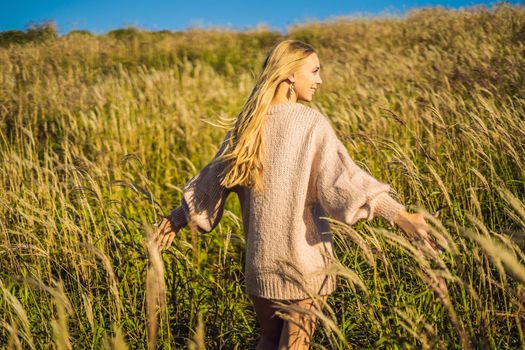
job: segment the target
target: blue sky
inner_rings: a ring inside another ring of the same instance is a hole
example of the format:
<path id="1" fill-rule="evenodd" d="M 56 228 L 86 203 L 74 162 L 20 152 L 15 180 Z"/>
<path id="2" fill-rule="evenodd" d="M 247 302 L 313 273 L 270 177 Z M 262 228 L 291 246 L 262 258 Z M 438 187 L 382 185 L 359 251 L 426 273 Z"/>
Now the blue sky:
<path id="1" fill-rule="evenodd" d="M 241 30 L 261 24 L 284 33 L 287 25 L 308 20 L 323 20 L 334 16 L 362 15 L 373 16 L 387 13 L 401 15 L 411 8 L 426 6 L 442 6 L 448 8 L 457 8 L 483 4 L 490 8 L 496 1 L 451 0 L 361 1 L 312 0 L 220 1 L 190 0 L 182 1 L 154 0 L 148 1 L 124 0 L 73 0 L 69 1 L 61 0 L 0 0 L 0 31 L 15 29 L 25 29 L 30 22 L 39 23 L 49 20 L 55 20 L 60 33 L 64 34 L 74 29 L 84 29 L 99 34 L 118 28 L 122 28 L 130 25 L 150 30 L 183 30 L 191 26 L 207 27 L 212 26 L 222 26 L 237 30 Z M 523 4 L 523 0 L 509 2 Z"/>

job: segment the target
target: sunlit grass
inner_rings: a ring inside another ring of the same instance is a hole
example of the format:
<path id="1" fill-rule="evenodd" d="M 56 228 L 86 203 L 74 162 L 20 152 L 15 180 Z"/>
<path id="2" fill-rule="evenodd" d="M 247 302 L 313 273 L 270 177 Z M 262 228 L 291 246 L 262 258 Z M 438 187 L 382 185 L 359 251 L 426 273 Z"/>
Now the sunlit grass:
<path id="1" fill-rule="evenodd" d="M 156 250 L 147 243 L 151 224 L 180 203 L 182 187 L 215 153 L 225 130 L 213 126 L 221 116 L 234 117 L 248 96 L 266 53 L 283 36 L 261 28 L 245 33 L 194 30 L 183 33 L 151 33 L 128 29 L 100 36 L 77 33 L 40 42 L 0 47 L 0 180 L 3 186 L 0 195 L 0 345 L 10 348 L 148 348 L 205 348 L 244 349 L 254 345 L 259 333 L 253 309 L 243 287 L 244 241 L 238 199 L 229 196 L 222 223 L 210 234 L 200 236 L 195 251 L 190 228 L 183 229 L 171 249 L 159 259 Z M 317 348 L 523 348 L 525 312 L 525 207 L 524 203 L 525 147 L 525 10 L 521 6 L 499 5 L 489 10 L 482 7 L 453 11 L 437 8 L 414 11 L 405 18 L 352 18 L 292 26 L 288 37 L 307 41 L 317 47 L 323 67 L 323 84 L 311 106 L 328 116 L 355 162 L 397 190 L 399 200 L 415 210 L 426 212 L 435 236 L 444 248 L 440 256 L 432 255 L 381 220 L 349 226 L 332 221 L 337 258 L 329 272 L 337 275 L 339 287 L 321 313 L 315 339 Z M 439 212 L 438 220 L 427 214 Z"/>

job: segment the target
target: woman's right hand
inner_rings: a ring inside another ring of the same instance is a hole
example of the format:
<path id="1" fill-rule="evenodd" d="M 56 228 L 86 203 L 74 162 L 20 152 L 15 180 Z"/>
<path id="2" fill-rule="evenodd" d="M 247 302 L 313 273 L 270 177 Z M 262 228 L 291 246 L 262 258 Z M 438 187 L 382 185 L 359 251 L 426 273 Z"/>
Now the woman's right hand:
<path id="1" fill-rule="evenodd" d="M 408 235 L 410 240 L 418 240 L 422 241 L 425 247 L 434 252 L 438 252 L 439 248 L 437 244 L 432 240 L 429 233 L 430 227 L 426 221 L 422 213 L 409 213 L 403 209 L 396 217 L 393 222 L 404 231 Z"/>

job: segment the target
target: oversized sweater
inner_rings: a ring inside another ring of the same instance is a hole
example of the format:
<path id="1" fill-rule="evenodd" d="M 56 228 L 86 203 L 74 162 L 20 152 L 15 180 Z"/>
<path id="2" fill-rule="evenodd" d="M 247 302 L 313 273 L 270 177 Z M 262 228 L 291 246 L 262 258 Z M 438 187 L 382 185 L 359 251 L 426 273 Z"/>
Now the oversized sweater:
<path id="1" fill-rule="evenodd" d="M 226 199 L 231 192 L 237 193 L 241 207 L 246 246 L 246 256 L 244 269 L 246 292 L 263 298 L 280 299 L 303 299 L 309 297 L 307 291 L 321 295 L 331 294 L 336 288 L 335 275 L 322 272 L 334 259 L 332 235 L 328 221 L 321 217 L 329 217 L 351 225 L 361 219 L 370 220 L 379 216 L 393 223 L 394 216 L 405 207 L 390 196 L 390 186 L 379 181 L 355 164 L 338 138 L 328 119 L 321 112 L 302 104 L 291 101 L 270 106 L 263 129 L 263 191 L 259 193 L 249 187 L 239 185 L 232 188 L 226 188 L 220 185 L 219 173 L 224 169 L 224 163 L 209 163 L 183 186 L 183 194 L 180 206 L 171 212 L 171 219 L 175 226 L 184 227 L 191 221 L 200 233 L 208 233 L 216 227 L 221 219 Z M 228 133 L 215 157 L 222 153 L 226 144 Z"/>

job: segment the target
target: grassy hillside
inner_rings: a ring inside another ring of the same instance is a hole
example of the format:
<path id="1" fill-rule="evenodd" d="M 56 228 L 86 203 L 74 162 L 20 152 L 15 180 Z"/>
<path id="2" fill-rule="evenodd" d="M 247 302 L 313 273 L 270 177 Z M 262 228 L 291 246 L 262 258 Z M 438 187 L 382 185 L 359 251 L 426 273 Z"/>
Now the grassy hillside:
<path id="1" fill-rule="evenodd" d="M 49 25 L 32 31 L 0 33 L 0 321 L 0 345 L 12 348 L 147 348 L 146 277 L 151 256 L 146 253 L 145 237 L 152 223 L 180 203 L 182 186 L 212 158 L 225 131 L 213 125 L 222 117 L 235 117 L 247 98 L 270 46 L 287 37 L 308 41 L 319 51 L 324 82 L 310 105 L 328 116 L 354 160 L 378 179 L 391 184 L 407 207 L 440 213 L 440 221 L 433 221 L 434 233 L 449 243 L 437 261 L 413 249 L 401 232 L 381 220 L 349 227 L 333 222 L 340 288 L 329 299 L 325 318 L 314 335 L 317 348 L 523 348 L 525 344 L 525 203 L 525 7 L 499 4 L 492 8 L 478 7 L 454 11 L 437 8 L 419 9 L 404 17 L 350 18 L 292 26 L 286 36 L 260 28 L 245 32 L 191 30 L 184 32 L 147 32 L 130 28 L 99 35 L 76 31 L 60 38 Z M 201 235 L 194 252 L 190 229 L 183 229 L 173 247 L 162 255 L 167 298 L 158 329 L 157 348 L 248 349 L 257 342 L 258 331 L 254 311 L 243 287 L 244 242 L 238 199 L 231 195 L 221 224 L 211 234 Z"/>

